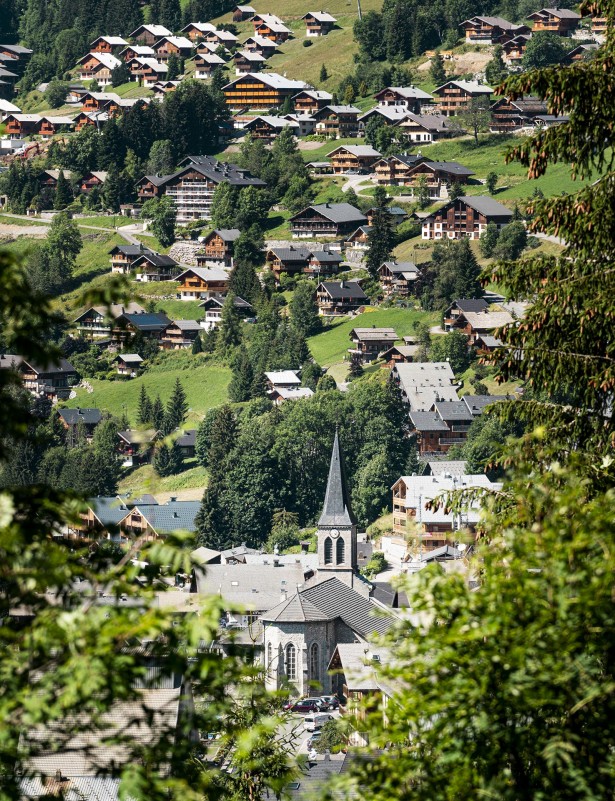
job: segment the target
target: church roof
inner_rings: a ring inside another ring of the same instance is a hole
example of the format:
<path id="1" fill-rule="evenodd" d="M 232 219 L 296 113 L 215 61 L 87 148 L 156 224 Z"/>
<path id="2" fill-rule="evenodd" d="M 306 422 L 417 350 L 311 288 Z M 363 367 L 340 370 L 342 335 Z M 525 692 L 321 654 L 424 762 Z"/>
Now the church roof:
<path id="1" fill-rule="evenodd" d="M 333 619 L 335 615 L 329 615 L 322 611 L 298 591 L 295 595 L 290 598 L 283 601 L 278 605 L 263 615 L 263 620 L 267 621 L 284 622 L 302 622 L 325 621 Z"/>
<path id="2" fill-rule="evenodd" d="M 390 629 L 393 621 L 392 617 L 378 616 L 374 614 L 377 608 L 371 601 L 334 576 L 313 586 L 300 591 L 301 599 L 309 602 L 330 618 L 340 617 L 356 634 L 365 639 L 369 638 L 373 633 L 384 634 Z"/>
<path id="3" fill-rule="evenodd" d="M 343 464 L 339 442 L 338 432 L 336 431 L 332 452 L 330 467 L 323 509 L 318 523 L 319 527 L 351 527 L 356 521 L 351 509 L 348 489 L 346 483 Z"/>

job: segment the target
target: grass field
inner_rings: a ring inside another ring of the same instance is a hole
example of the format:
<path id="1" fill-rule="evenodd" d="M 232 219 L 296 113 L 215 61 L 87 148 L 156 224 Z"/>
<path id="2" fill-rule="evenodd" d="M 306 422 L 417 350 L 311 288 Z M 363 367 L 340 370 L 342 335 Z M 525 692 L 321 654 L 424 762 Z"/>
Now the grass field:
<path id="1" fill-rule="evenodd" d="M 143 465 L 127 474 L 119 483 L 119 492 L 123 494 L 130 492 L 134 494 L 150 493 L 156 495 L 160 493 L 197 489 L 201 491 L 207 486 L 208 474 L 205 468 L 198 466 L 195 459 L 191 459 L 184 462 L 185 470 L 178 474 L 166 477 L 159 477 L 151 465 Z"/>
<path id="2" fill-rule="evenodd" d="M 308 339 L 308 344 L 313 357 L 320 366 L 328 367 L 344 360 L 350 345 L 349 334 L 355 327 L 391 327 L 395 329 L 400 339 L 405 335 L 413 333 L 413 325 L 417 320 L 432 325 L 438 324 L 437 314 L 406 309 L 392 308 L 372 308 L 364 313 L 353 318 L 333 323 L 322 332 Z"/>
<path id="3" fill-rule="evenodd" d="M 221 404 L 226 400 L 231 371 L 228 367 L 208 362 L 204 356 L 196 356 L 177 369 L 173 369 L 171 363 L 153 367 L 140 377 L 129 381 L 89 380 L 94 390 L 91 394 L 84 389 L 77 389 L 77 397 L 67 402 L 70 407 L 84 406 L 107 409 L 110 413 L 119 416 L 125 411 L 131 424 L 136 424 L 136 413 L 141 385 L 154 397 L 158 392 L 165 405 L 171 395 L 174 383 L 179 378 L 185 390 L 189 407 L 188 421 L 197 422 L 208 409 Z"/>
<path id="4" fill-rule="evenodd" d="M 169 300 L 164 300 L 156 301 L 156 311 L 164 312 L 171 320 L 201 320 L 204 316 L 204 310 L 199 307 L 199 301 L 184 301 L 173 299 Z"/>

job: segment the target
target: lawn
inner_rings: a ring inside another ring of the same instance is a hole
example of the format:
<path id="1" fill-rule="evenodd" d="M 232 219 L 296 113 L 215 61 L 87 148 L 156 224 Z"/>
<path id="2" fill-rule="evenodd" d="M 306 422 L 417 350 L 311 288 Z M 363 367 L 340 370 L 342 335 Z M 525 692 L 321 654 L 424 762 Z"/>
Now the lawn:
<path id="1" fill-rule="evenodd" d="M 189 422 L 193 423 L 199 420 L 209 408 L 222 404 L 227 398 L 227 391 L 231 373 L 228 367 L 209 362 L 204 356 L 196 356 L 188 360 L 182 360 L 182 366 L 174 369 L 171 361 L 153 367 L 138 378 L 128 381 L 112 381 L 88 379 L 94 391 L 89 393 L 84 389 L 77 389 L 76 397 L 68 401 L 67 405 L 73 407 L 93 407 L 107 409 L 111 414 L 119 416 L 125 411 L 131 424 L 135 425 L 139 393 L 143 385 L 152 397 L 159 393 L 165 405 L 171 395 L 174 383 L 179 378 L 185 390 L 189 407 Z"/>
<path id="2" fill-rule="evenodd" d="M 201 320 L 204 316 L 204 310 L 198 306 L 201 301 L 183 301 L 175 299 L 165 300 L 156 301 L 156 311 L 164 312 L 171 320 Z"/>
<path id="3" fill-rule="evenodd" d="M 413 333 L 413 325 L 417 320 L 434 326 L 438 321 L 438 314 L 409 309 L 391 308 L 369 308 L 366 312 L 353 318 L 335 322 L 328 326 L 320 333 L 309 338 L 308 343 L 312 355 L 317 363 L 325 367 L 344 361 L 350 345 L 349 334 L 351 330 L 357 327 L 391 327 L 395 329 L 400 339 L 404 336 Z"/>
<path id="4" fill-rule="evenodd" d="M 166 477 L 159 477 L 151 465 L 147 464 L 129 472 L 119 483 L 119 493 L 124 494 L 128 492 L 135 494 L 150 493 L 154 495 L 161 493 L 196 489 L 201 491 L 207 486 L 208 474 L 205 468 L 197 465 L 195 458 L 184 461 L 185 470 L 178 474 Z"/>
<path id="5" fill-rule="evenodd" d="M 29 227 L 39 225 L 44 226 L 50 223 L 50 221 L 46 221 L 36 217 L 18 216 L 10 216 L 6 214 L 0 214 L 0 222 L 7 225 Z"/>

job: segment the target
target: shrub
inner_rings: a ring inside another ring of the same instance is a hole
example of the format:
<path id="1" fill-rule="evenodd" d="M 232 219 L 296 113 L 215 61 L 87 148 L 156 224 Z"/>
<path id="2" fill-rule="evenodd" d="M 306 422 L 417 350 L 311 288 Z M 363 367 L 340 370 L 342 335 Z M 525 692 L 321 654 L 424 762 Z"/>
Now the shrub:
<path id="1" fill-rule="evenodd" d="M 309 40 L 307 39 L 303 41 L 303 47 L 310 47 L 312 44 L 313 43 Z"/>

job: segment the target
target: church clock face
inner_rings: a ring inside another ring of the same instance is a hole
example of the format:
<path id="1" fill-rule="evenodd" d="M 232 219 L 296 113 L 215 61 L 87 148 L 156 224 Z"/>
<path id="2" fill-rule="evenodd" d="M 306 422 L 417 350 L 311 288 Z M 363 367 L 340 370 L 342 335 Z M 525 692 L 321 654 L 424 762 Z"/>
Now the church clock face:
<path id="1" fill-rule="evenodd" d="M 336 529 L 332 529 L 330 532 L 330 536 L 334 539 L 335 539 L 339 536 L 340 532 Z"/>

